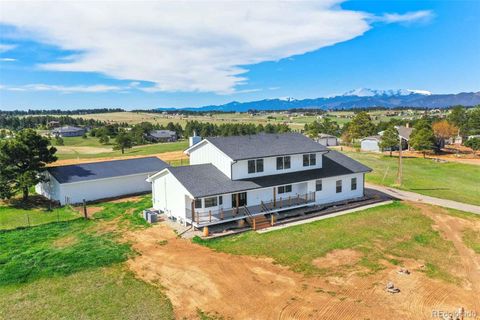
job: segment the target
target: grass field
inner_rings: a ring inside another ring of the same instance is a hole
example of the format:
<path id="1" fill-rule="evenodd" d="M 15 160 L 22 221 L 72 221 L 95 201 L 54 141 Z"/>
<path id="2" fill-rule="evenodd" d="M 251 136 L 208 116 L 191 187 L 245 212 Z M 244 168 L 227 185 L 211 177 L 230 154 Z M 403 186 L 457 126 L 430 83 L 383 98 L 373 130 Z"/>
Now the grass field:
<path id="1" fill-rule="evenodd" d="M 112 145 L 103 145 L 98 142 L 98 139 L 90 137 L 86 139 L 79 137 L 72 137 L 70 138 L 64 138 L 64 146 L 56 146 L 58 150 L 56 155 L 60 160 L 71 159 L 83 159 L 106 158 L 110 158 L 132 156 L 144 156 L 157 154 L 167 152 L 185 150 L 188 146 L 188 141 L 181 141 L 165 143 L 151 144 L 139 146 L 136 146 L 130 149 L 126 149 L 123 155 L 120 150 L 112 150 Z M 55 146 L 55 142 L 53 139 L 52 141 Z"/>
<path id="2" fill-rule="evenodd" d="M 69 207 L 54 208 L 50 212 L 43 208 L 24 209 L 20 208 L 15 208 L 10 206 L 0 205 L 0 230 L 12 229 L 20 227 L 33 226 L 53 222 L 73 220 L 80 217 L 79 213 Z"/>
<path id="3" fill-rule="evenodd" d="M 442 198 L 471 204 L 480 205 L 480 167 L 475 165 L 463 164 L 452 162 L 445 163 L 437 162 L 431 159 L 413 158 L 403 158 L 403 182 L 402 186 L 395 185 L 398 166 L 398 158 L 371 153 L 344 152 L 349 156 L 359 161 L 373 169 L 373 172 L 366 174 L 366 181 L 375 184 L 390 186 L 430 196 Z"/>
<path id="4" fill-rule="evenodd" d="M 337 268 L 330 270 L 317 268 L 313 263 L 316 258 L 323 257 L 328 253 L 336 249 L 352 249 L 363 253 L 356 267 L 366 268 L 369 272 L 375 272 L 384 268 L 382 260 L 401 265 L 403 259 L 409 258 L 425 261 L 427 275 L 434 278 L 438 278 L 451 282 L 457 282 L 456 277 L 445 267 L 458 264 L 457 255 L 452 243 L 442 238 L 439 233 L 432 228 L 433 221 L 419 212 L 419 210 L 407 204 L 396 202 L 392 204 L 374 208 L 351 214 L 297 226 L 262 234 L 254 232 L 249 232 L 238 235 L 210 240 L 201 240 L 195 237 L 195 241 L 216 250 L 234 254 L 271 257 L 278 263 L 291 267 L 295 271 L 302 272 L 309 275 L 342 274 L 344 270 Z"/>
<path id="5" fill-rule="evenodd" d="M 146 223 L 138 214 L 152 202 L 149 196 L 133 201 L 92 205 L 100 209 L 91 220 L 78 219 L 62 222 L 54 222 L 28 228 L 0 231 L 0 319 L 71 319 L 75 318 L 92 319 L 173 319 L 172 306 L 162 291 L 137 279 L 125 269 L 122 263 L 136 254 L 127 242 L 123 241 L 119 231 L 128 228 L 147 228 Z M 22 210 L 4 206 L 0 210 L 7 212 L 9 216 L 25 214 Z M 0 223 L 0 228 L 8 227 Z M 112 228 L 112 223 L 118 227 Z"/>

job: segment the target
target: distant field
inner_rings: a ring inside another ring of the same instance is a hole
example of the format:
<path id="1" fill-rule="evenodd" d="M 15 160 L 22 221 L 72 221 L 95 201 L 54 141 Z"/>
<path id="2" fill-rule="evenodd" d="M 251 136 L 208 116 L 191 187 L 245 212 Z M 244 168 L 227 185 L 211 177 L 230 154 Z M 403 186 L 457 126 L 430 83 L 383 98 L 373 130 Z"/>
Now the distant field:
<path id="1" fill-rule="evenodd" d="M 381 185 L 392 186 L 430 196 L 442 198 L 472 204 L 480 205 L 480 171 L 479 167 L 475 165 L 463 164 L 452 162 L 444 163 L 436 162 L 432 159 L 412 158 L 404 158 L 403 161 L 404 166 L 403 171 L 403 183 L 401 187 L 395 185 L 398 166 L 398 158 L 374 153 L 344 152 L 349 156 L 372 168 L 374 172 L 366 174 L 366 178 L 367 182 Z"/>

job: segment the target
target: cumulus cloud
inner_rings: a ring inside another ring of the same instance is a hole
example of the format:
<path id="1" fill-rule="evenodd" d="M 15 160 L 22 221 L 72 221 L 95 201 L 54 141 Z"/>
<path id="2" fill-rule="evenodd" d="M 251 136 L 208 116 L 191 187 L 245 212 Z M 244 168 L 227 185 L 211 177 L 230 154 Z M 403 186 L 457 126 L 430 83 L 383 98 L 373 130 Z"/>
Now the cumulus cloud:
<path id="1" fill-rule="evenodd" d="M 62 71 L 98 72 L 116 79 L 151 82 L 146 91 L 196 91 L 229 94 L 247 82 L 245 66 L 266 61 L 274 61 L 312 51 L 357 37 L 370 29 L 371 15 L 367 13 L 342 9 L 339 0 L 318 1 L 148 1 L 102 2 L 79 1 L 49 2 L 3 2 L 0 23 L 14 26 L 20 35 L 76 53 L 68 58 L 41 65 L 43 69 Z M 392 21 L 400 17 L 390 16 L 383 19 Z"/>

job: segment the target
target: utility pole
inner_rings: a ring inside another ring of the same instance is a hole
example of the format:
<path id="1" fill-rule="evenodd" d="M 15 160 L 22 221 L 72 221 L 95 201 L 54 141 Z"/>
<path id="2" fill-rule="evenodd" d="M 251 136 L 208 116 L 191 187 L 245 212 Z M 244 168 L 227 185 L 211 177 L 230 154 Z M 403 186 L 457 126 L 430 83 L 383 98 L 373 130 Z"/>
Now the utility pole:
<path id="1" fill-rule="evenodd" d="M 397 183 L 400 187 L 402 184 L 403 173 L 403 169 L 402 164 L 403 166 L 402 159 L 402 138 L 403 137 L 399 136 L 399 153 L 398 164 Z"/>

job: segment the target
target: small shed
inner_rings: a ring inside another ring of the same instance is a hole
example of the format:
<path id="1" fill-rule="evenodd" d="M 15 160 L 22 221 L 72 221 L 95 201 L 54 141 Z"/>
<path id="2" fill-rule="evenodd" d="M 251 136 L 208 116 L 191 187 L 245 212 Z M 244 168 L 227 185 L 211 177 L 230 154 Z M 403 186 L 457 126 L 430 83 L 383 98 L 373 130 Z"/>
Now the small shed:
<path id="1" fill-rule="evenodd" d="M 374 135 L 376 136 L 371 136 L 363 138 L 361 141 L 361 151 L 376 152 L 380 152 L 381 150 L 380 146 L 381 136 L 379 135 Z"/>
<path id="2" fill-rule="evenodd" d="M 91 201 L 149 192 L 151 191 L 151 184 L 145 181 L 148 177 L 170 166 L 156 157 L 148 157 L 144 158 L 139 158 L 123 160 L 106 161 L 53 167 L 49 167 L 44 173 L 47 181 L 37 184 L 35 191 L 49 199 L 57 201 L 63 205 L 80 203 L 84 200 Z"/>
<path id="3" fill-rule="evenodd" d="M 338 144 L 338 140 L 335 136 L 327 134 L 321 134 L 323 133 L 319 134 L 316 140 L 319 143 L 325 146 L 337 146 Z"/>

